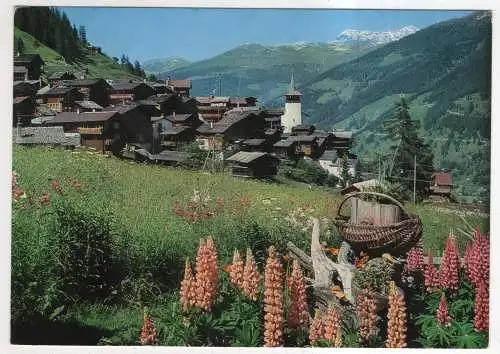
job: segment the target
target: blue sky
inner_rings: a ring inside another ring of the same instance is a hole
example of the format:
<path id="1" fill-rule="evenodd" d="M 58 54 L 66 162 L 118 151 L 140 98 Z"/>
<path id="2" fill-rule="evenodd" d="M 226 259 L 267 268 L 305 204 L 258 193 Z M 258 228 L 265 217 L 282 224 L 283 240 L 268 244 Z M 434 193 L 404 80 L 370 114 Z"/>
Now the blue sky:
<path id="1" fill-rule="evenodd" d="M 338 10 L 234 9 L 179 9 L 157 8 L 103 8 L 63 7 L 73 24 L 86 26 L 88 41 L 102 48 L 108 55 L 115 56 L 128 55 L 131 60 L 143 61 L 155 58 L 180 57 L 193 61 L 209 58 L 245 43 L 278 44 L 301 42 L 323 42 L 334 40 L 339 33 L 346 29 L 354 29 L 376 31 L 385 31 L 412 25 L 422 28 L 447 19 L 464 16 L 471 12 L 461 11 L 408 11 L 386 10 Z"/>

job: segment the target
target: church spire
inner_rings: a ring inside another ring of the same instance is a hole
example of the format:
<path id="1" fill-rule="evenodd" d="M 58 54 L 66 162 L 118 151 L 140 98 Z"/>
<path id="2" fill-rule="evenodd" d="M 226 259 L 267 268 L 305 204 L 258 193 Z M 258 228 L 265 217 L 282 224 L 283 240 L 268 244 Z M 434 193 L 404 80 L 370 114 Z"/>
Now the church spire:
<path id="1" fill-rule="evenodd" d="M 291 74 L 291 79 L 290 83 L 289 92 L 291 92 L 295 91 L 294 79 L 293 70 Z"/>

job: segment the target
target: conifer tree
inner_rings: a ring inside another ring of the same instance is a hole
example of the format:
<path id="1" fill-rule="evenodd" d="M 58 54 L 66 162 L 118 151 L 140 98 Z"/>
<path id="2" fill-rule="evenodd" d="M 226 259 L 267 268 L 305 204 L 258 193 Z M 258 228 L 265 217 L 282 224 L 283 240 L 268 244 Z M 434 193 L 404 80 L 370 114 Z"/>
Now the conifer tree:
<path id="1" fill-rule="evenodd" d="M 387 180 L 402 185 L 409 191 L 413 191 L 414 163 L 414 158 L 416 155 L 416 192 L 420 198 L 425 197 L 428 191 L 431 176 L 434 171 L 433 162 L 434 157 L 431 149 L 418 134 L 420 126 L 419 121 L 413 120 L 411 118 L 407 101 L 403 98 L 396 103 L 393 117 L 388 118 L 384 122 L 384 128 L 393 142 L 391 148 L 393 159 L 392 165 L 388 172 Z"/>
<path id="2" fill-rule="evenodd" d="M 348 154 L 344 154 L 342 158 L 341 180 L 341 186 L 344 188 L 350 184 L 351 177 L 349 173 L 349 163 L 347 155 Z"/>
<path id="3" fill-rule="evenodd" d="M 85 26 L 81 25 L 79 28 L 79 34 L 80 40 L 84 45 L 87 44 L 87 34 Z"/>

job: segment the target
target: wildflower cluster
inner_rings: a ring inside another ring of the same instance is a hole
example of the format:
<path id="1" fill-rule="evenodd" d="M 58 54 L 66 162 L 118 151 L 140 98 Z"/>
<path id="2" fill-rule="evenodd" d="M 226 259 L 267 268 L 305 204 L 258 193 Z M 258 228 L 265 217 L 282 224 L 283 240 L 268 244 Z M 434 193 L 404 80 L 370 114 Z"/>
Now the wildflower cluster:
<path id="1" fill-rule="evenodd" d="M 283 345 L 283 298 L 281 281 L 282 283 L 282 265 L 277 256 L 274 246 L 268 248 L 268 256 L 265 269 L 264 298 L 265 307 L 264 308 L 264 342 L 266 347 L 277 347 Z"/>
<path id="2" fill-rule="evenodd" d="M 312 346 L 316 345 L 319 340 L 325 340 L 330 344 L 336 347 L 342 347 L 342 338 L 340 322 L 340 317 L 337 311 L 331 306 L 327 311 L 326 315 L 322 316 L 321 312 L 317 308 L 315 311 L 315 315 L 309 329 L 309 339 Z"/>
<path id="3" fill-rule="evenodd" d="M 406 308 L 404 296 L 399 293 L 394 282 L 391 280 L 389 288 L 389 304 L 388 315 L 387 332 L 386 347 L 391 348 L 403 348 L 407 346 L 406 337 L 407 326 L 406 317 Z"/>
<path id="4" fill-rule="evenodd" d="M 436 318 L 438 322 L 441 326 L 445 326 L 447 327 L 451 325 L 451 316 L 450 316 L 448 311 L 448 307 L 445 294 L 443 293 L 441 297 L 440 302 L 438 308 L 436 312 Z"/>
<path id="5" fill-rule="evenodd" d="M 152 320 L 147 311 L 145 308 L 144 313 L 144 319 L 143 317 L 144 323 L 141 332 L 140 341 L 142 345 L 155 345 L 157 342 L 156 328 Z"/>
<path id="6" fill-rule="evenodd" d="M 446 241 L 445 248 L 440 268 L 440 284 L 443 289 L 449 289 L 454 291 L 458 290 L 459 276 L 459 272 L 460 258 L 456 238 L 452 233 Z"/>
<path id="7" fill-rule="evenodd" d="M 14 172 L 12 172 L 12 197 L 14 201 L 18 201 L 20 198 L 24 198 L 26 197 L 26 193 L 25 190 L 24 190 L 18 186 L 17 181 L 17 174 L 14 170 Z"/>
<path id="8" fill-rule="evenodd" d="M 201 238 L 197 258 L 196 256 L 195 276 L 193 276 L 188 260 L 186 262 L 184 278 L 181 284 L 181 303 L 185 311 L 193 306 L 198 307 L 206 311 L 210 311 L 213 303 L 217 295 L 218 277 L 217 252 L 213 239 L 209 236 L 206 241 Z"/>
<path id="9" fill-rule="evenodd" d="M 428 259 L 424 269 L 424 285 L 428 292 L 436 290 L 440 286 L 440 282 L 439 273 L 436 267 L 434 266 L 433 261 L 432 251 L 430 248 L 428 251 Z"/>
<path id="10" fill-rule="evenodd" d="M 288 323 L 289 327 L 298 330 L 302 330 L 307 327 L 309 319 L 309 315 L 307 307 L 307 302 L 305 281 L 298 261 L 294 259 L 292 266 L 292 272 L 287 282 L 290 295 L 290 305 L 288 315 Z"/>
<path id="11" fill-rule="evenodd" d="M 360 337 L 362 341 L 369 341 L 372 337 L 376 335 L 378 329 L 377 328 L 376 299 L 374 294 L 369 288 L 365 288 L 359 292 L 356 298 L 356 314 L 359 321 Z"/>

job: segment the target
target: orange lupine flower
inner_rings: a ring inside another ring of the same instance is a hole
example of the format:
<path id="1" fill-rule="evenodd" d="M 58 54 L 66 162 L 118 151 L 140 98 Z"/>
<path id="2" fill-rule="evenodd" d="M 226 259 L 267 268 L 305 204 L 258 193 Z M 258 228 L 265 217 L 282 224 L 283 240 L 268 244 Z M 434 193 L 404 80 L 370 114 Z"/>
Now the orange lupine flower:
<path id="1" fill-rule="evenodd" d="M 301 330 L 307 327 L 309 319 L 309 314 L 307 308 L 306 285 L 298 260 L 294 260 L 292 266 L 292 271 L 291 275 L 288 279 L 288 284 L 290 295 L 290 306 L 288 316 L 288 323 L 290 328 Z"/>
<path id="2" fill-rule="evenodd" d="M 245 294 L 251 299 L 255 301 L 257 297 L 259 289 L 260 279 L 261 277 L 258 271 L 257 266 L 250 248 L 247 248 L 246 258 L 243 273 L 243 278 L 242 289 Z"/>
<path id="3" fill-rule="evenodd" d="M 217 255 L 214 242 L 211 238 L 207 238 L 206 244 L 204 240 L 200 240 L 200 245 L 196 261 L 196 290 L 197 294 L 196 299 L 196 306 L 210 312 L 212 304 L 216 297 L 217 284 L 218 280 L 218 276 Z"/>
<path id="4" fill-rule="evenodd" d="M 238 251 L 239 250 L 235 250 L 233 255 L 233 259 L 231 267 L 230 266 L 229 276 L 231 284 L 239 288 L 242 288 L 243 282 L 243 276 L 244 264 L 242 260 Z"/>
<path id="5" fill-rule="evenodd" d="M 377 324 L 376 303 L 376 299 L 374 294 L 370 289 L 366 288 L 361 290 L 358 294 L 356 298 L 356 314 L 358 318 L 359 322 L 360 336 L 361 340 L 366 341 L 370 340 L 377 332 Z"/>
<path id="6" fill-rule="evenodd" d="M 340 325 L 339 326 L 337 329 L 336 336 L 334 344 L 335 347 L 339 348 L 343 346 L 342 335 L 342 329 Z"/>
<path id="7" fill-rule="evenodd" d="M 309 338 L 311 346 L 315 345 L 317 341 L 324 338 L 324 327 L 322 318 L 319 309 L 316 309 L 314 318 L 310 326 L 309 333 Z"/>
<path id="8" fill-rule="evenodd" d="M 186 259 L 184 275 L 184 279 L 181 282 L 181 291 L 180 289 L 181 296 L 180 301 L 184 311 L 186 311 L 192 306 L 196 304 L 196 298 L 195 279 L 192 273 L 191 266 L 188 259 Z"/>
<path id="9" fill-rule="evenodd" d="M 268 256 L 266 264 L 265 273 L 264 310 L 265 314 L 264 319 L 264 342 L 266 347 L 274 347 L 283 346 L 283 298 L 281 280 L 282 282 L 282 265 L 277 257 L 275 248 L 272 245 L 268 250 Z"/>
<path id="10" fill-rule="evenodd" d="M 152 345 L 156 344 L 157 339 L 156 336 L 156 328 L 152 320 L 147 311 L 145 308 L 144 313 L 144 323 L 141 332 L 140 340 L 142 345 Z"/>
<path id="11" fill-rule="evenodd" d="M 399 293 L 395 285 L 394 281 L 391 281 L 389 288 L 389 306 L 388 315 L 387 332 L 386 347 L 391 348 L 403 348 L 407 346 L 406 337 L 407 328 L 406 315 L 406 308 L 404 296 Z"/>
<path id="12" fill-rule="evenodd" d="M 324 319 L 324 326 L 325 330 L 324 334 L 324 338 L 332 344 L 335 344 L 336 339 L 337 335 L 337 332 L 340 326 L 340 318 L 337 312 L 334 308 L 329 308 L 327 312 L 326 316 Z"/>

